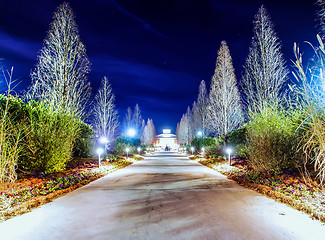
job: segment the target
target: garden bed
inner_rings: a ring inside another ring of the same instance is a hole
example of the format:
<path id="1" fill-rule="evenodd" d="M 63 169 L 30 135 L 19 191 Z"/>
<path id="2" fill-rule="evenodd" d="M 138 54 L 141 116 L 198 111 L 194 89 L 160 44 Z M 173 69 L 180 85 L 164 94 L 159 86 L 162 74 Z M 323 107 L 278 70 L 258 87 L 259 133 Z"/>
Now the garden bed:
<path id="1" fill-rule="evenodd" d="M 235 161 L 230 167 L 228 162 L 220 158 L 215 160 L 209 159 L 199 159 L 198 162 L 204 165 L 220 172 L 241 185 L 254 190 L 276 200 L 287 204 L 296 209 L 304 212 L 308 214 L 313 218 L 317 219 L 325 223 L 325 192 L 318 186 L 316 182 L 310 181 L 308 183 L 301 177 L 297 174 L 292 174 L 268 175 L 269 176 L 254 173 L 252 170 L 248 169 L 247 165 L 245 161 Z"/>
<path id="2" fill-rule="evenodd" d="M 18 178 L 14 183 L 0 183 L 0 222 L 4 221 L 15 216 L 28 212 L 37 207 L 52 201 L 57 198 L 104 176 L 116 170 L 127 166 L 133 163 L 135 160 L 131 158 L 127 160 L 123 159 L 117 159 L 112 162 L 102 161 L 102 166 L 98 168 L 98 159 L 76 159 L 69 163 L 67 170 L 60 172 L 46 175 L 38 173 L 31 174 L 19 173 Z M 136 159 L 140 160 L 141 158 Z"/>

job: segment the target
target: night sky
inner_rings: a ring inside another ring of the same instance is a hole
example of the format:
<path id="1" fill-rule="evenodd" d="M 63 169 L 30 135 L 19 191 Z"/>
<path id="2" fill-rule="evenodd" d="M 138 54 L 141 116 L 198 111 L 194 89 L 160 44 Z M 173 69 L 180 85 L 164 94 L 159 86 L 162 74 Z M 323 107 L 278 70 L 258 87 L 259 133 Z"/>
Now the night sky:
<path id="1" fill-rule="evenodd" d="M 283 53 L 290 68 L 293 57 L 293 42 L 299 43 L 308 55 L 309 49 L 304 41 L 316 42 L 317 25 L 316 16 L 317 7 L 314 0 L 192 0 L 71 0 L 70 4 L 75 13 L 81 39 L 86 47 L 88 56 L 92 64 L 89 80 L 95 93 L 103 76 L 107 76 L 111 83 L 116 97 L 116 104 L 122 121 L 127 107 L 139 103 L 144 119 L 152 118 L 159 134 L 163 128 L 170 128 L 174 131 L 181 116 L 197 97 L 198 87 L 202 78 L 209 84 L 214 71 L 218 48 L 222 40 L 226 41 L 230 49 L 238 80 L 240 78 L 253 33 L 252 21 L 260 6 L 264 4 L 270 15 L 283 46 Z M 36 63 L 38 52 L 41 48 L 52 20 L 53 13 L 62 1 L 48 0 L 0 0 L 0 64 L 7 69 L 14 65 L 14 78 L 19 79 L 20 83 L 16 89 L 17 93 L 23 91 L 30 83 L 29 73 Z M 2 93 L 6 86 L 2 79 L 0 86 Z"/>

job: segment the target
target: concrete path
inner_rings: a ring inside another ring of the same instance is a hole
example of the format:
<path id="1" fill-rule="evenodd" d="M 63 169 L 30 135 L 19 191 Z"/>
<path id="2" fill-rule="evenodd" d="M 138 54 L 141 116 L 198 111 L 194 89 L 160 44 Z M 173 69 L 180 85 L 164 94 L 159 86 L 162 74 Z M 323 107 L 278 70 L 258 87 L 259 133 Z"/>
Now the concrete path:
<path id="1" fill-rule="evenodd" d="M 0 239 L 151 239 L 243 239 L 247 240 L 276 239 L 286 240 L 291 239 L 325 239 L 325 226 L 318 222 L 311 219 L 306 215 L 273 200 L 246 189 L 227 179 L 222 175 L 187 158 L 170 153 L 161 153 L 143 160 L 96 181 L 52 202 L 23 215 L 4 222 L 0 224 Z"/>

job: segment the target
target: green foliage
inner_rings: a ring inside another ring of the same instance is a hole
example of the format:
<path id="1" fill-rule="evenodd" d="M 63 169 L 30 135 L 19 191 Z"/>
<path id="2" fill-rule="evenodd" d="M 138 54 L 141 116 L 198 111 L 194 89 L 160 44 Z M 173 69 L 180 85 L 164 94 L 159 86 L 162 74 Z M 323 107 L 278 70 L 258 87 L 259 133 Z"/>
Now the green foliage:
<path id="1" fill-rule="evenodd" d="M 216 156 L 220 156 L 224 155 L 222 145 L 220 145 L 218 139 L 217 140 L 213 138 L 209 137 L 205 137 L 207 138 L 196 138 L 191 142 L 191 146 L 193 146 L 194 147 L 196 152 L 201 152 L 201 150 L 204 146 L 205 150 L 205 155 L 207 156 L 211 156 L 215 155 Z"/>
<path id="2" fill-rule="evenodd" d="M 191 141 L 191 146 L 193 146 L 196 150 L 197 151 L 201 151 L 202 147 L 205 147 L 206 149 L 210 148 L 214 148 L 216 145 L 217 144 L 215 139 L 210 137 L 205 137 L 207 138 L 194 138 L 192 142 Z"/>
<path id="3" fill-rule="evenodd" d="M 124 155 L 126 154 L 125 150 L 127 147 L 131 149 L 130 150 L 129 154 L 132 154 L 137 152 L 137 147 L 141 147 L 141 142 L 139 139 L 122 136 L 120 136 L 116 138 L 115 143 L 114 153 L 118 155 Z"/>
<path id="4" fill-rule="evenodd" d="M 26 106 L 26 104 L 20 98 L 9 95 L 8 97 L 2 94 L 0 94 L 0 110 L 3 114 L 3 112 L 7 112 L 9 114 L 6 116 L 10 117 L 10 120 L 14 123 L 12 124 L 19 123 L 23 118 L 24 120 L 27 116 L 28 112 Z"/>
<path id="5" fill-rule="evenodd" d="M 17 177 L 16 170 L 17 163 L 21 150 L 20 144 L 21 140 L 21 131 L 15 121 L 16 114 L 15 109 L 19 109 L 20 100 L 13 97 L 9 95 L 8 97 L 0 94 L 0 182 L 8 182 L 15 181 L 16 177 Z"/>
<path id="6" fill-rule="evenodd" d="M 245 144 L 246 142 L 246 135 L 247 129 L 245 125 L 231 132 L 228 137 L 228 144 L 232 145 L 230 146 L 235 146 L 241 144 Z"/>
<path id="7" fill-rule="evenodd" d="M 295 162 L 296 138 L 294 121 L 295 123 L 294 115 L 289 111 L 285 111 L 276 105 L 270 105 L 259 109 L 259 111 L 252 114 L 248 123 L 246 132 L 247 136 L 247 147 L 249 158 L 248 163 L 256 172 L 268 172 L 279 173 L 284 169 L 288 169 L 297 167 L 297 163 Z"/>
<path id="8" fill-rule="evenodd" d="M 39 103 L 32 101 L 27 104 L 28 114 L 28 118 L 25 119 L 22 124 L 24 133 L 24 153 L 19 162 L 19 167 L 24 170 L 30 171 L 34 170 L 49 173 L 64 170 L 66 162 L 71 159 L 72 151 L 74 147 L 75 139 L 79 136 L 80 128 L 80 122 L 68 113 L 54 108 L 44 103 Z"/>
<path id="9" fill-rule="evenodd" d="M 108 161 L 111 162 L 117 161 L 119 158 L 119 156 L 117 155 L 112 155 L 108 157 Z"/>
<path id="10" fill-rule="evenodd" d="M 248 153 L 246 144 L 247 136 L 247 126 L 245 125 L 231 132 L 229 135 L 227 144 L 232 147 L 233 147 L 235 151 L 234 154 L 235 155 L 242 158 L 246 158 L 248 157 Z"/>
<path id="11" fill-rule="evenodd" d="M 73 151 L 73 155 L 74 157 L 83 158 L 87 158 L 91 156 L 91 152 L 93 148 L 92 140 L 95 134 L 95 132 L 92 127 L 92 126 L 87 124 L 80 120 L 78 121 L 79 129 L 80 133 L 76 139 L 75 147 L 74 147 Z"/>

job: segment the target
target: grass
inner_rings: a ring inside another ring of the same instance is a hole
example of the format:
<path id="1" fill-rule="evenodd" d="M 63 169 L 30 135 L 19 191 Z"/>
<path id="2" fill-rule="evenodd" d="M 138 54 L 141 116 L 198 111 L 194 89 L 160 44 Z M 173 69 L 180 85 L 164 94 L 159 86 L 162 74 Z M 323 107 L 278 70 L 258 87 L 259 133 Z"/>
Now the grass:
<path id="1" fill-rule="evenodd" d="M 245 161 L 237 161 L 230 167 L 228 162 L 220 160 L 200 159 L 199 163 L 218 171 L 225 175 L 229 178 L 237 182 L 241 185 L 254 190 L 283 203 L 287 204 L 296 209 L 304 212 L 310 215 L 312 218 L 317 219 L 325 223 L 325 192 L 314 182 L 307 183 L 297 175 L 291 174 L 271 175 L 266 175 L 258 174 L 247 168 Z"/>

